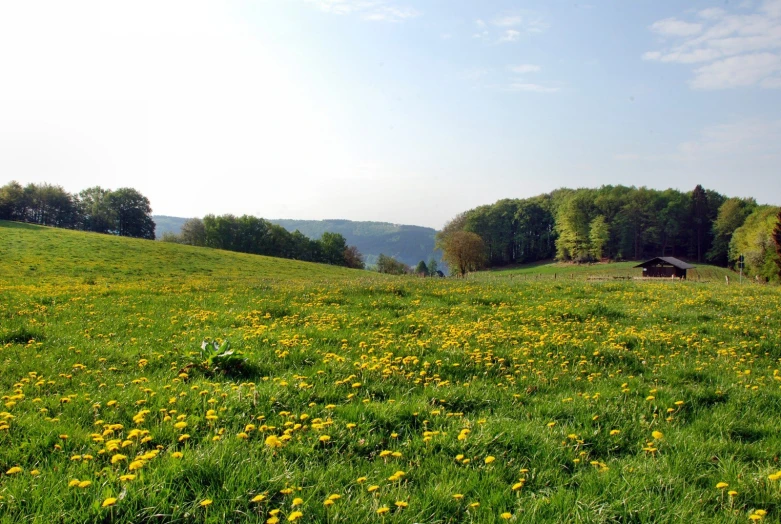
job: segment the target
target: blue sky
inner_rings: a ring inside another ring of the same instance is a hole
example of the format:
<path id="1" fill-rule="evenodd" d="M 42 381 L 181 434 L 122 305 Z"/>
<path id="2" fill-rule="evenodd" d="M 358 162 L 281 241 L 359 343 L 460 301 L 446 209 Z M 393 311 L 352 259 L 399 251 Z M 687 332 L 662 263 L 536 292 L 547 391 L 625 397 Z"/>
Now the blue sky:
<path id="1" fill-rule="evenodd" d="M 270 218 L 379 220 L 439 227 L 456 213 L 497 199 L 526 197 L 559 188 L 620 184 L 689 190 L 699 183 L 732 196 L 752 196 L 765 203 L 781 204 L 781 0 L 714 2 L 645 1 L 639 2 L 326 0 L 117 2 L 33 0 L 0 5 L 0 56 L 5 78 L 0 85 L 0 172 L 6 180 L 56 183 L 73 192 L 92 185 L 135 187 L 150 198 L 155 213 L 197 217 L 209 213 L 247 213 Z"/>

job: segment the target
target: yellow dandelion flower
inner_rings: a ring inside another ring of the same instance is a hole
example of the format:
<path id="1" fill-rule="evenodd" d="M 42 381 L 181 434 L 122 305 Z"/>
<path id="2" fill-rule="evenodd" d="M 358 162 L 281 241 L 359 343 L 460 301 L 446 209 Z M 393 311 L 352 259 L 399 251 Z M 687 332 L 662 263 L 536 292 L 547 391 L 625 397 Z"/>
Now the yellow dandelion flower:
<path id="1" fill-rule="evenodd" d="M 117 498 L 111 497 L 109 497 L 104 500 L 101 507 L 108 507 L 113 506 L 117 503 Z"/>
<path id="2" fill-rule="evenodd" d="M 386 513 L 391 510 L 386 506 L 385 506 L 378 508 L 376 511 L 377 514 L 381 515 Z"/>
<path id="3" fill-rule="evenodd" d="M 495 461 L 495 457 L 493 456 L 487 456 L 484 460 L 485 464 L 490 464 Z"/>
<path id="4" fill-rule="evenodd" d="M 18 467 L 19 466 L 15 466 L 13 467 L 12 467 L 8 470 L 6 472 L 7 475 L 12 475 L 20 473 L 23 471 L 22 468 Z"/>
<path id="5" fill-rule="evenodd" d="M 728 487 L 729 485 L 728 483 L 724 482 L 718 482 L 715 487 L 718 489 L 723 489 Z"/>
<path id="6" fill-rule="evenodd" d="M 213 500 L 211 499 L 203 499 L 199 504 L 199 506 L 204 507 L 211 505 L 213 502 Z"/>

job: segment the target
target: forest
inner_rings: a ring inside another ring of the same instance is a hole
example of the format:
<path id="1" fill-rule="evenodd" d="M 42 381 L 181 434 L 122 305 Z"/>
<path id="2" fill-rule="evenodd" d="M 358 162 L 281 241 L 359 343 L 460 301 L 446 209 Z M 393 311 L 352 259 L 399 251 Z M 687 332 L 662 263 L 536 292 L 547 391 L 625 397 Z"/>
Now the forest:
<path id="1" fill-rule="evenodd" d="M 754 198 L 731 198 L 698 185 L 690 192 L 606 185 L 595 189 L 563 189 L 526 199 L 505 199 L 461 213 L 447 223 L 439 235 L 440 246 L 455 230 L 475 233 L 483 240 L 485 267 L 498 267 L 553 259 L 582 263 L 607 260 L 636 260 L 656 256 L 669 256 L 733 267 L 742 253 L 745 257 L 747 274 L 777 280 L 781 263 L 773 238 L 779 207 L 758 205 Z"/>

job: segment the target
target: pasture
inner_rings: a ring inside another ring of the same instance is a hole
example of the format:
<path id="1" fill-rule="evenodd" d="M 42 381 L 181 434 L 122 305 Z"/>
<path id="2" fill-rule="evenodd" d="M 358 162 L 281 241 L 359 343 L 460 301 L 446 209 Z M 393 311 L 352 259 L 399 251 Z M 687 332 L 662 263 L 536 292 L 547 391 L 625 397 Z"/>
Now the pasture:
<path id="1" fill-rule="evenodd" d="M 589 281 L 577 278 L 539 279 L 495 278 L 499 272 L 464 280 L 387 277 L 367 272 L 190 247 L 0 222 L 0 522 L 478 522 L 778 522 L 781 515 L 781 335 L 781 288 L 772 286 L 690 282 Z M 200 350 L 203 339 L 229 341 L 243 362 L 212 360 Z"/>

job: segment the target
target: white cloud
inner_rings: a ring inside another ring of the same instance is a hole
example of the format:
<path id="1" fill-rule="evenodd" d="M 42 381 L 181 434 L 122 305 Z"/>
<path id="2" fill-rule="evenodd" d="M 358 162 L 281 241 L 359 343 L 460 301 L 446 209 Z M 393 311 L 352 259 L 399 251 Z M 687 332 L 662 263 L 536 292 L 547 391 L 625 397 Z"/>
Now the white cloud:
<path id="1" fill-rule="evenodd" d="M 663 36 L 690 36 L 698 34 L 702 31 L 702 25 L 697 23 L 689 23 L 673 18 L 668 18 L 654 23 L 650 26 L 651 30 Z"/>
<path id="2" fill-rule="evenodd" d="M 500 27 L 515 27 L 521 25 L 524 19 L 520 16 L 514 15 L 507 15 L 505 16 L 501 16 L 496 18 L 492 21 L 493 25 Z"/>
<path id="3" fill-rule="evenodd" d="M 781 0 L 765 0 L 754 12 L 737 14 L 730 13 L 720 8 L 709 8 L 696 13 L 703 23 L 689 23 L 672 17 L 651 24 L 650 29 L 672 41 L 671 45 L 665 49 L 645 52 L 642 56 L 643 60 L 682 64 L 700 64 L 693 70 L 694 76 L 689 83 L 693 89 L 723 89 L 739 87 L 757 86 L 765 88 L 778 88 L 781 84 L 781 70 L 778 65 L 781 60 Z"/>
<path id="4" fill-rule="evenodd" d="M 781 80 L 781 76 L 774 76 L 781 73 L 781 55 L 770 53 L 761 53 L 736 56 L 717 61 L 694 70 L 696 77 L 690 81 L 691 88 L 708 90 L 750 86 L 758 84 L 763 87 L 778 87 L 772 83 Z"/>
<path id="5" fill-rule="evenodd" d="M 340 15 L 359 14 L 363 19 L 371 21 L 399 22 L 419 16 L 421 13 L 417 10 L 411 7 L 399 6 L 386 0 L 304 0 L 308 3 L 313 5 L 322 11 Z"/>
<path id="6" fill-rule="evenodd" d="M 728 13 L 724 9 L 720 8 L 708 8 L 702 10 L 698 12 L 698 16 L 702 18 L 709 19 L 709 20 L 716 19 L 724 17 Z"/>
<path id="7" fill-rule="evenodd" d="M 509 29 L 511 30 L 506 30 L 502 36 L 499 41 L 502 42 L 513 42 L 518 41 L 520 35 L 520 31 Z"/>
<path id="8" fill-rule="evenodd" d="M 482 29 L 486 27 L 488 25 L 481 19 L 479 19 L 475 21 L 475 23 L 477 27 Z"/>
<path id="9" fill-rule="evenodd" d="M 511 65 L 507 66 L 507 70 L 514 73 L 519 74 L 525 74 L 529 73 L 538 72 L 541 70 L 540 66 L 531 64 L 522 64 L 518 65 Z"/>
<path id="10" fill-rule="evenodd" d="M 690 157 L 703 156 L 731 156 L 736 154 L 743 155 L 779 155 L 779 149 L 778 145 L 781 141 L 781 120 L 750 119 L 731 123 L 708 126 L 702 131 L 697 139 L 681 143 L 678 148 L 679 152 Z"/>
<path id="11" fill-rule="evenodd" d="M 555 93 L 562 90 L 558 87 L 553 87 L 541 85 L 539 84 L 529 83 L 515 82 L 517 83 L 512 83 L 506 88 L 511 91 L 525 92 L 548 93 Z"/>

